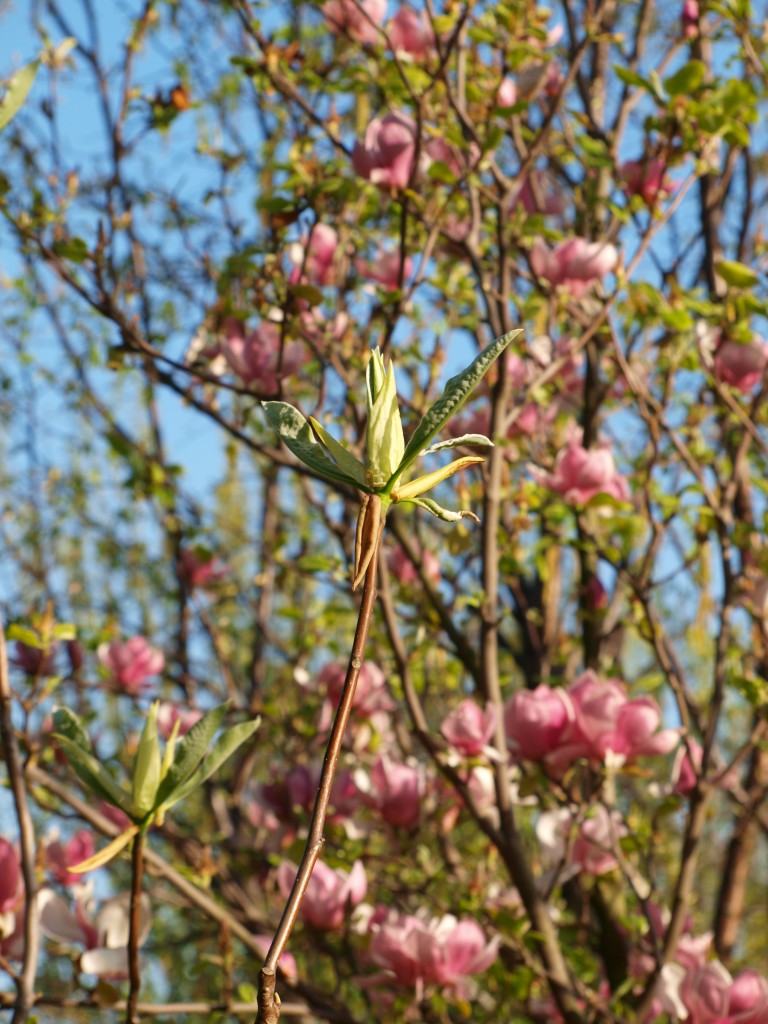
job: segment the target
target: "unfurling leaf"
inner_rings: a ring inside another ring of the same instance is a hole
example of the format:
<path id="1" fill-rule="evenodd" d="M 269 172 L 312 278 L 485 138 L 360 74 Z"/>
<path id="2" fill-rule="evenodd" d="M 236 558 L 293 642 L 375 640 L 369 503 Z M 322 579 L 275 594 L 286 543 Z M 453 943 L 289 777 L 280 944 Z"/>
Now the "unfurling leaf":
<path id="1" fill-rule="evenodd" d="M 262 403 L 268 421 L 278 434 L 285 445 L 299 460 L 322 476 L 335 481 L 353 485 L 358 488 L 362 487 L 354 477 L 342 471 L 325 453 L 322 446 L 316 439 L 308 422 L 300 412 L 288 403 L 273 401 Z"/>
<path id="2" fill-rule="evenodd" d="M 483 458 L 476 456 L 466 456 L 430 473 L 411 481 L 391 493 L 395 502 L 406 500 L 418 496 L 458 472 L 471 465 L 484 462 Z"/>
<path id="3" fill-rule="evenodd" d="M 461 510 L 455 511 L 445 509 L 432 499 L 419 497 L 407 499 L 410 503 L 417 505 L 436 517 L 447 522 L 457 522 L 465 518 L 469 518 L 476 522 L 480 522 L 479 518 L 469 510 Z"/>
<path id="4" fill-rule="evenodd" d="M 139 826 L 134 824 L 116 837 L 105 847 L 89 858 L 77 864 L 68 866 L 67 871 L 77 874 L 85 873 L 96 869 L 106 864 L 122 851 L 139 831 Z"/>

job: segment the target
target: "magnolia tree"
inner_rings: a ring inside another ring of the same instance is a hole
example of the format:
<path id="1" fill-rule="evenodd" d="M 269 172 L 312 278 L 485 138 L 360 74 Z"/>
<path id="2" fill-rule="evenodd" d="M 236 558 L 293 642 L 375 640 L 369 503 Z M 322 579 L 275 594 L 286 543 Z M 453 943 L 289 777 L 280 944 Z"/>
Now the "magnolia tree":
<path id="1" fill-rule="evenodd" d="M 11 1020 L 368 1021 L 768 1023 L 768 547 L 763 539 L 768 458 L 765 233 L 768 30 L 748 1 L 502 3 L 327 0 L 326 4 L 134 0 L 116 6 L 54 0 L 0 16 L 20 48 L 2 57 L 0 209 L 2 215 L 3 623 L 0 686 L 4 782 L 0 843 L 0 1000 Z"/>

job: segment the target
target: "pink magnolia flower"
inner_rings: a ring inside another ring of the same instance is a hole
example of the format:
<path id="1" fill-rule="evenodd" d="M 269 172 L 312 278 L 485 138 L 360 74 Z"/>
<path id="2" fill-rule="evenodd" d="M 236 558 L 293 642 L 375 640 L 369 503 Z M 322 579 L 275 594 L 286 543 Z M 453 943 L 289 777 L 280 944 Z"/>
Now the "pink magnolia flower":
<path id="1" fill-rule="evenodd" d="M 398 544 L 389 553 L 387 557 L 387 567 L 392 574 L 402 585 L 413 585 L 420 579 L 417 569 L 406 555 L 404 549 Z M 440 564 L 436 555 L 429 550 L 420 548 L 418 554 L 421 560 L 423 570 L 427 577 L 435 584 L 439 581 L 441 574 Z"/>
<path id="2" fill-rule="evenodd" d="M 564 733 L 573 717 L 573 708 L 566 694 L 561 689 L 551 689 L 543 684 L 532 690 L 520 690 L 513 694 L 506 706 L 504 719 L 506 736 L 514 758 L 535 761 L 540 760 L 558 748 Z"/>
<path id="3" fill-rule="evenodd" d="M 313 226 L 305 252 L 303 246 L 297 244 L 298 258 L 289 279 L 290 283 L 297 283 L 302 277 L 302 264 L 304 268 L 304 277 L 313 284 L 321 287 L 333 283 L 335 276 L 335 259 L 339 244 L 337 231 L 329 225 L 318 223 Z"/>
<path id="4" fill-rule="evenodd" d="M 624 191 L 630 196 L 639 195 L 647 205 L 651 206 L 672 194 L 677 187 L 677 183 L 667 176 L 667 170 L 665 162 L 657 156 L 649 159 L 631 160 L 624 162 L 620 168 L 620 175 L 623 181 Z"/>
<path id="5" fill-rule="evenodd" d="M 278 324 L 267 321 L 260 324 L 258 328 L 246 334 L 242 322 L 230 316 L 225 323 L 226 336 L 222 341 L 220 347 L 230 369 L 248 385 L 255 385 L 260 394 L 271 395 L 277 393 L 279 379 L 295 374 L 300 369 L 305 357 L 304 346 L 298 342 L 289 342 L 282 347 L 282 361 L 280 356 L 281 350 L 281 331 Z"/>
<path id="6" fill-rule="evenodd" d="M 37 648 L 26 644 L 18 639 L 14 645 L 15 653 L 11 659 L 12 663 L 21 669 L 29 676 L 37 677 L 53 675 L 55 671 L 54 663 L 56 648 L 55 641 L 46 649 Z"/>
<path id="7" fill-rule="evenodd" d="M 382 251 L 373 262 L 358 260 L 356 265 L 359 273 L 363 276 L 377 283 L 386 291 L 396 291 L 400 286 L 401 255 L 399 251 Z M 402 266 L 402 279 L 405 283 L 412 274 L 413 262 L 410 256 L 406 256 Z"/>
<path id="8" fill-rule="evenodd" d="M 209 557 L 201 551 L 195 549 L 185 548 L 181 552 L 178 565 L 179 574 L 184 582 L 188 589 L 202 588 L 219 582 L 229 574 L 231 568 L 213 557 Z"/>
<path id="9" fill-rule="evenodd" d="M 560 216 L 566 211 L 566 201 L 562 191 L 557 192 L 552 190 L 551 184 L 547 183 L 542 175 L 536 171 L 532 171 L 525 178 L 516 192 L 512 195 L 511 206 L 521 206 L 530 215 L 537 213 L 553 216 Z"/>
<path id="10" fill-rule="evenodd" d="M 479 755 L 490 740 L 495 730 L 497 717 L 495 706 L 489 703 L 483 711 L 473 700 L 465 699 L 444 720 L 440 728 L 441 733 L 450 744 L 464 755 L 470 757 Z"/>
<path id="11" fill-rule="evenodd" d="M 313 807 L 318 787 L 321 766 L 317 764 L 307 765 L 302 764 L 294 767 L 283 777 L 272 782 L 258 784 L 255 795 L 255 802 L 261 809 L 273 814 L 278 823 L 291 824 L 296 820 L 297 815 L 308 814 Z M 332 787 L 329 809 L 329 821 L 338 822 L 350 816 L 360 804 L 360 793 L 350 772 L 345 770 L 337 773 Z M 264 816 L 256 813 L 250 815 L 255 824 L 262 824 Z"/>
<path id="12" fill-rule="evenodd" d="M 58 883 L 65 886 L 71 886 L 82 882 L 82 874 L 73 873 L 68 869 L 91 857 L 95 851 L 93 835 L 85 829 L 80 829 L 68 840 L 63 844 L 55 833 L 44 845 L 44 856 L 47 869 Z"/>
<path id="13" fill-rule="evenodd" d="M 368 126 L 363 144 L 356 142 L 351 156 L 355 173 L 384 189 L 406 188 L 415 170 L 416 148 L 416 124 L 407 114 L 392 111 L 383 118 L 374 118 Z"/>
<path id="14" fill-rule="evenodd" d="M 513 107 L 518 101 L 517 86 L 514 80 L 510 76 L 505 76 L 500 85 L 496 93 L 495 102 L 496 106 L 503 107 Z"/>
<path id="15" fill-rule="evenodd" d="M 499 941 L 496 937 L 488 943 L 480 926 L 471 919 L 458 920 L 452 914 L 437 918 L 402 914 L 381 908 L 374 917 L 373 934 L 370 951 L 372 961 L 389 972 L 398 985 L 422 989 L 424 985 L 435 985 L 465 990 L 467 977 L 484 972 L 496 960 Z"/>
<path id="16" fill-rule="evenodd" d="M 694 790 L 701 775 L 702 757 L 703 753 L 701 745 L 692 737 L 688 737 L 687 742 L 681 744 L 676 755 L 672 770 L 672 792 L 682 796 L 689 796 Z M 710 763 L 707 781 L 715 787 L 726 790 L 737 783 L 738 775 L 735 771 L 726 771 L 715 757 L 715 767 L 719 774 L 711 775 L 713 765 Z"/>
<path id="17" fill-rule="evenodd" d="M 392 47 L 396 52 L 410 55 L 414 60 L 421 61 L 429 59 L 435 52 L 435 36 L 427 14 L 424 10 L 417 11 L 407 6 L 403 6 L 387 25 L 387 29 Z"/>
<path id="18" fill-rule="evenodd" d="M 366 717 L 381 711 L 391 712 L 395 706 L 386 688 L 386 678 L 382 670 L 373 661 L 364 661 L 360 671 L 355 695 L 354 706 L 356 715 Z M 335 709 L 340 699 L 346 673 L 346 665 L 338 662 L 332 662 L 325 665 L 318 675 L 318 685 L 321 691 L 326 690 L 328 703 Z"/>
<path id="19" fill-rule="evenodd" d="M 608 752 L 621 757 L 624 763 L 630 763 L 640 756 L 668 753 L 678 741 L 680 731 L 673 729 L 659 730 L 661 715 L 657 703 L 651 697 L 628 698 L 622 683 L 616 679 L 600 680 L 591 670 L 582 674 L 567 691 L 574 711 L 574 717 L 562 738 L 561 746 L 550 756 L 551 764 L 563 766 L 580 757 L 584 757 L 597 764 L 603 764 Z"/>
<path id="20" fill-rule="evenodd" d="M 729 1003 L 728 1012 L 734 1024 L 768 1024 L 768 980 L 751 969 L 747 969 L 737 975 L 729 991 Z"/>
<path id="21" fill-rule="evenodd" d="M 55 941 L 70 945 L 83 945 L 86 951 L 80 958 L 80 970 L 84 973 L 110 978 L 122 978 L 128 975 L 128 953 L 130 893 L 124 893 L 104 902 L 96 913 L 90 885 L 82 885 L 76 888 L 74 908 L 70 907 L 64 900 L 50 889 L 42 889 L 39 894 L 40 924 L 43 933 Z M 145 942 L 151 929 L 151 913 L 149 897 L 142 893 L 139 915 L 139 946 Z"/>
<path id="22" fill-rule="evenodd" d="M 321 860 L 316 863 L 301 905 L 301 915 L 310 924 L 319 929 L 332 930 L 342 927 L 348 909 L 362 902 L 367 892 L 367 880 L 363 864 L 357 859 L 349 873 L 340 869 L 333 870 Z M 296 865 L 284 860 L 277 870 L 278 885 L 283 896 L 287 898 L 290 893 L 297 870 Z"/>
<path id="23" fill-rule="evenodd" d="M 547 862 L 566 871 L 566 877 L 581 872 L 597 876 L 607 873 L 619 865 L 614 852 L 621 837 L 627 835 L 628 831 L 617 811 L 609 811 L 602 805 L 597 805 L 590 816 L 579 821 L 575 840 L 569 844 L 568 838 L 576 820 L 576 813 L 567 807 L 542 813 L 536 825 L 536 834 Z"/>
<path id="24" fill-rule="evenodd" d="M 111 675 L 110 683 L 113 689 L 124 692 L 132 696 L 137 696 L 152 686 L 145 681 L 150 677 L 158 675 L 164 669 L 165 661 L 163 653 L 159 650 L 150 646 L 147 640 L 142 636 L 136 636 L 124 642 L 115 641 L 101 644 L 96 651 L 101 664 Z"/>
<path id="25" fill-rule="evenodd" d="M 536 481 L 562 496 L 569 505 L 583 505 L 599 494 L 606 494 L 619 501 L 627 501 L 631 498 L 628 484 L 624 476 L 617 471 L 608 442 L 602 442 L 598 447 L 587 449 L 581 444 L 581 430 L 571 429 L 565 448 L 561 449 L 557 456 L 553 473 L 547 473 L 535 467 L 531 470 Z"/>
<path id="26" fill-rule="evenodd" d="M 3 918 L 17 910 L 22 903 L 24 894 L 23 880 L 18 852 L 15 846 L 4 838 L 0 837 L 0 934 L 8 934 L 9 930 L 3 927 Z"/>
<path id="27" fill-rule="evenodd" d="M 684 38 L 689 39 L 695 38 L 699 33 L 699 5 L 697 0 L 684 0 L 681 11 L 681 25 Z"/>
<path id="28" fill-rule="evenodd" d="M 178 736 L 180 737 L 186 734 L 196 722 L 200 720 L 203 713 L 199 710 L 182 708 L 169 702 L 162 702 L 159 706 L 157 716 L 157 726 L 159 735 L 166 741 L 170 738 L 175 723 L 179 721 Z"/>
<path id="29" fill-rule="evenodd" d="M 423 785 L 421 774 L 417 768 L 396 762 L 385 755 L 378 754 L 371 773 L 371 790 L 367 797 L 367 802 L 378 810 L 385 822 L 395 827 L 412 828 L 416 826 L 420 818 Z"/>
<path id="30" fill-rule="evenodd" d="M 768 343 L 758 339 L 749 344 L 742 344 L 728 340 L 722 340 L 717 348 L 714 360 L 714 371 L 717 378 L 745 393 L 750 391 L 763 380 L 768 362 Z"/>
<path id="31" fill-rule="evenodd" d="M 338 35 L 344 34 L 362 44 L 375 45 L 380 37 L 376 27 L 382 25 L 386 12 L 386 0 L 330 0 L 322 6 L 322 10 L 326 23 L 333 34 Z"/>
<path id="32" fill-rule="evenodd" d="M 560 243 L 551 251 L 540 237 L 535 240 L 530 255 L 531 266 L 538 276 L 550 282 L 552 286 L 562 286 L 573 295 L 577 297 L 583 295 L 597 283 L 600 279 L 614 270 L 618 261 L 618 253 L 614 246 L 605 242 L 591 242 L 576 236 Z"/>

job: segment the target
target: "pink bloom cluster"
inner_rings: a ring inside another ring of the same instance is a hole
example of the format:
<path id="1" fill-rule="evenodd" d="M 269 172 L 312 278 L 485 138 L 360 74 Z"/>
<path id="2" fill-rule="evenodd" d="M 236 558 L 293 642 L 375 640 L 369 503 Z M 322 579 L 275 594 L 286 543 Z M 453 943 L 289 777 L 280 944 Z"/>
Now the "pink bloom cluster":
<path id="1" fill-rule="evenodd" d="M 450 744 L 463 755 L 472 757 L 480 755 L 494 734 L 497 718 L 495 706 L 489 703 L 483 711 L 473 700 L 465 699 L 445 718 L 440 728 L 441 733 Z"/>
<path id="2" fill-rule="evenodd" d="M 382 25 L 386 12 L 386 0 L 330 0 L 322 6 L 323 15 L 330 31 L 337 35 L 347 35 L 354 40 L 363 44 L 372 45 L 376 44 L 379 38 L 377 27 Z"/>
<path id="3" fill-rule="evenodd" d="M 44 846 L 44 855 L 46 866 L 55 881 L 64 886 L 71 886 L 82 882 L 82 874 L 71 873 L 70 868 L 90 858 L 96 852 L 92 834 L 84 828 L 71 835 L 73 836 L 63 844 L 56 834 L 52 835 Z"/>
<path id="4" fill-rule="evenodd" d="M 664 966 L 657 986 L 654 1011 L 667 1013 L 673 1021 L 685 1021 L 689 1024 L 768 1024 L 768 981 L 752 969 L 744 970 L 734 978 L 720 961 L 708 959 L 712 936 L 706 935 L 699 938 L 684 936 L 676 949 L 673 962 Z"/>
<path id="5" fill-rule="evenodd" d="M 202 588 L 219 582 L 229 574 L 230 568 L 215 558 L 206 556 L 194 548 L 184 548 L 180 554 L 178 565 L 178 573 L 188 589 Z"/>
<path id="6" fill-rule="evenodd" d="M 382 251 L 373 262 L 358 260 L 356 265 L 358 271 L 361 275 L 378 284 L 386 291 L 395 291 L 400 287 L 401 255 L 399 251 Z M 406 256 L 402 264 L 402 272 L 403 282 L 407 281 L 413 271 L 413 262 L 410 256 Z"/>
<path id="7" fill-rule="evenodd" d="M 389 553 L 387 557 L 387 567 L 392 574 L 402 585 L 413 585 L 420 579 L 416 568 L 407 556 L 401 546 L 397 545 Z M 421 560 L 423 571 L 430 580 L 435 583 L 439 581 L 441 573 L 439 560 L 432 552 L 426 549 L 419 549 L 418 553 Z"/>
<path id="8" fill-rule="evenodd" d="M 547 861 L 551 864 L 565 870 L 568 875 L 582 871 L 595 876 L 606 874 L 619 865 L 614 852 L 621 837 L 627 835 L 627 829 L 617 811 L 609 811 L 602 805 L 598 805 L 591 815 L 579 821 L 575 841 L 568 843 L 570 833 L 576 821 L 576 812 L 566 808 L 542 813 L 536 825 L 536 833 Z"/>
<path id="9" fill-rule="evenodd" d="M 290 284 L 295 284 L 303 278 L 320 287 L 334 283 L 336 254 L 339 246 L 338 234 L 334 228 L 327 224 L 317 223 L 312 227 L 306 247 L 299 244 L 291 250 L 291 257 L 295 264 L 289 278 Z"/>
<path id="10" fill-rule="evenodd" d="M 273 395 L 277 393 L 280 379 L 297 373 L 305 359 L 304 346 L 298 342 L 289 342 L 283 346 L 281 359 L 281 333 L 279 325 L 268 321 L 263 322 L 255 329 L 246 333 L 243 322 L 230 316 L 225 323 L 225 336 L 220 345 L 220 349 L 230 369 L 248 385 L 255 385 L 260 394 Z"/>
<path id="11" fill-rule="evenodd" d="M 749 392 L 763 381 L 768 365 L 768 343 L 759 338 L 747 345 L 721 338 L 716 350 L 714 360 L 714 372 L 718 379 L 744 393 Z"/>
<path id="12" fill-rule="evenodd" d="M 110 674 L 110 684 L 112 688 L 132 696 L 138 696 L 152 685 L 145 680 L 157 675 L 163 670 L 165 663 L 164 655 L 160 650 L 153 648 L 143 636 L 136 636 L 124 642 L 115 641 L 101 644 L 96 651 L 101 664 Z"/>
<path id="13" fill-rule="evenodd" d="M 684 0 L 681 12 L 681 25 L 684 38 L 691 39 L 698 37 L 700 31 L 699 22 L 700 13 L 698 0 Z"/>
<path id="14" fill-rule="evenodd" d="M 362 902 L 367 892 L 367 879 L 362 862 L 357 859 L 348 873 L 340 869 L 334 870 L 320 860 L 316 864 L 301 904 L 301 916 L 314 927 L 325 930 L 333 930 L 342 927 L 348 909 Z M 290 893 L 297 871 L 296 865 L 284 860 L 279 866 L 277 874 L 278 885 L 283 896 L 287 898 Z"/>
<path id="15" fill-rule="evenodd" d="M 625 192 L 630 196 L 639 195 L 647 205 L 652 206 L 660 200 L 665 199 L 675 191 L 678 184 L 667 176 L 667 168 L 665 162 L 656 156 L 648 159 L 630 160 L 623 163 L 620 168 L 620 174 Z"/>
<path id="16" fill-rule="evenodd" d="M 162 702 L 158 708 L 157 719 L 158 734 L 167 741 L 170 737 L 174 726 L 179 721 L 178 736 L 180 737 L 186 734 L 190 729 L 202 716 L 202 712 L 194 709 L 185 709 L 168 702 Z"/>
<path id="17" fill-rule="evenodd" d="M 360 673 L 355 694 L 354 707 L 357 716 L 368 717 L 384 712 L 391 712 L 395 706 L 387 690 L 385 674 L 373 661 L 364 661 Z M 325 665 L 318 675 L 317 681 L 319 689 L 326 694 L 326 699 L 321 717 L 320 729 L 326 729 L 330 723 L 330 717 L 339 703 L 346 673 L 346 665 L 338 662 L 332 662 Z"/>
<path id="18" fill-rule="evenodd" d="M 392 48 L 401 55 L 406 54 L 417 61 L 424 61 L 432 57 L 435 53 L 435 35 L 429 20 L 427 13 L 424 9 L 417 11 L 410 7 L 403 5 L 387 25 L 387 29 Z"/>
<path id="19" fill-rule="evenodd" d="M 531 467 L 532 474 L 538 483 L 561 495 L 569 505 L 584 505 L 597 495 L 605 494 L 619 501 L 629 501 L 630 490 L 626 479 L 616 468 L 612 453 L 607 442 L 601 443 L 598 447 L 587 449 L 581 443 L 581 431 L 577 428 L 571 428 L 566 445 L 558 454 L 553 473 L 548 473 L 537 467 Z"/>
<path id="20" fill-rule="evenodd" d="M 383 38 L 378 31 L 383 25 L 386 12 L 386 0 L 330 0 L 321 7 L 327 24 L 333 34 L 346 34 L 352 39 L 364 45 L 374 46 Z M 392 48 L 400 55 L 406 55 L 415 60 L 426 60 L 435 53 L 435 37 L 428 16 L 423 9 L 418 11 L 404 4 L 387 24 L 386 28 Z"/>
<path id="21" fill-rule="evenodd" d="M 23 939 L 24 929 L 23 913 L 24 899 L 24 885 L 19 856 L 16 847 L 4 838 L 0 836 L 0 955 L 19 960 L 23 955 L 24 943 Z"/>
<path id="22" fill-rule="evenodd" d="M 422 775 L 418 768 L 394 761 L 385 754 L 379 754 L 374 763 L 371 773 L 369 786 L 363 796 L 365 803 L 377 810 L 385 822 L 395 827 L 409 829 L 415 827 L 420 820 L 424 786 Z"/>
<path id="23" fill-rule="evenodd" d="M 564 240 L 551 251 L 541 238 L 535 239 L 530 255 L 531 267 L 538 276 L 548 281 L 554 287 L 561 286 L 574 296 L 578 297 L 586 293 L 601 279 L 615 269 L 618 261 L 618 255 L 614 246 L 604 242 L 590 242 L 582 238 L 577 237 Z"/>
<path id="24" fill-rule="evenodd" d="M 580 758 L 585 758 L 595 764 L 603 764 L 609 752 L 629 764 L 641 756 L 667 753 L 676 745 L 680 733 L 674 729 L 660 729 L 661 715 L 657 703 L 650 697 L 628 698 L 623 684 L 617 679 L 600 680 L 593 671 L 586 671 L 566 690 L 554 689 L 542 684 L 533 691 L 521 690 L 512 695 L 505 709 L 505 729 L 512 755 L 521 760 L 545 760 L 555 768 L 562 768 Z"/>
<path id="25" fill-rule="evenodd" d="M 374 118 L 368 126 L 363 142 L 356 142 L 352 154 L 353 168 L 358 175 L 385 189 L 402 189 L 408 185 L 415 170 L 416 152 L 416 124 L 409 115 L 398 112 L 391 112 L 382 118 Z"/>
<path id="26" fill-rule="evenodd" d="M 402 987 L 415 987 L 419 991 L 426 985 L 446 986 L 464 990 L 468 976 L 484 972 L 497 958 L 498 938 L 487 942 L 481 927 L 471 919 L 458 920 L 452 915 L 435 918 L 403 914 L 378 908 L 371 921 L 372 936 L 370 955 L 373 962 L 384 969 Z"/>

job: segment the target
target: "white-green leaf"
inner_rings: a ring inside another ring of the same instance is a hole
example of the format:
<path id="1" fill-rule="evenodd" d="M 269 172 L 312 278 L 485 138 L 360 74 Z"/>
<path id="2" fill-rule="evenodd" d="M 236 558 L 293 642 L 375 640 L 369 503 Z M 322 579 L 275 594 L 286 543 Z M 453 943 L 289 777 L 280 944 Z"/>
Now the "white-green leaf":
<path id="1" fill-rule="evenodd" d="M 6 127 L 22 107 L 33 84 L 40 63 L 36 61 L 23 67 L 13 75 L 0 102 L 0 132 Z"/>
<path id="2" fill-rule="evenodd" d="M 445 509 L 432 499 L 426 498 L 412 498 L 406 499 L 408 503 L 415 504 L 436 517 L 444 521 L 451 522 L 457 522 L 464 518 L 469 518 L 477 522 L 481 521 L 476 515 L 468 510 L 461 510 L 455 511 Z"/>
<path id="3" fill-rule="evenodd" d="M 522 330 L 514 330 L 498 338 L 485 348 L 466 369 L 449 380 L 442 395 L 427 412 L 410 438 L 404 452 L 403 458 L 396 471 L 388 482 L 389 487 L 411 465 L 432 439 L 461 408 L 471 393 L 497 358 L 512 341 L 521 334 Z"/>
<path id="4" fill-rule="evenodd" d="M 351 476 L 341 471 L 325 453 L 321 445 L 316 439 L 308 422 L 300 412 L 288 403 L 274 401 L 262 403 L 268 421 L 278 434 L 285 445 L 299 460 L 322 476 L 334 481 L 346 483 L 361 488 L 360 484 Z"/>
<path id="5" fill-rule="evenodd" d="M 192 726 L 179 743 L 173 763 L 159 787 L 154 805 L 158 807 L 172 796 L 174 790 L 186 782 L 198 766 L 205 754 L 211 741 L 218 730 L 227 712 L 230 703 L 226 702 L 210 710 Z"/>
<path id="6" fill-rule="evenodd" d="M 150 707 L 140 739 L 134 763 L 132 796 L 135 807 L 140 815 L 144 815 L 154 806 L 156 796 L 161 779 L 161 757 L 157 727 L 158 702 L 154 701 Z"/>
<path id="7" fill-rule="evenodd" d="M 423 457 L 437 452 L 463 446 L 492 447 L 494 446 L 492 441 L 484 435 L 478 434 L 466 434 L 459 437 L 449 439 L 435 444 L 419 453 L 419 457 Z"/>
<path id="8" fill-rule="evenodd" d="M 396 388 L 394 364 L 391 360 L 382 385 L 375 397 L 369 415 L 367 427 L 367 455 L 368 469 L 375 487 L 382 487 L 392 475 L 400 463 L 404 452 L 404 440 Z M 378 365 L 383 361 L 380 353 L 375 349 L 368 364 Z"/>
<path id="9" fill-rule="evenodd" d="M 179 802 L 202 785 L 240 746 L 250 738 L 260 725 L 262 719 L 258 718 L 252 721 L 243 723 L 233 727 L 221 735 L 212 749 L 189 779 L 177 789 L 165 803 L 169 806 Z"/>
<path id="10" fill-rule="evenodd" d="M 352 453 L 345 448 L 314 418 L 310 417 L 310 423 L 314 431 L 332 459 L 342 471 L 352 477 L 361 484 L 365 485 L 365 466 Z"/>

